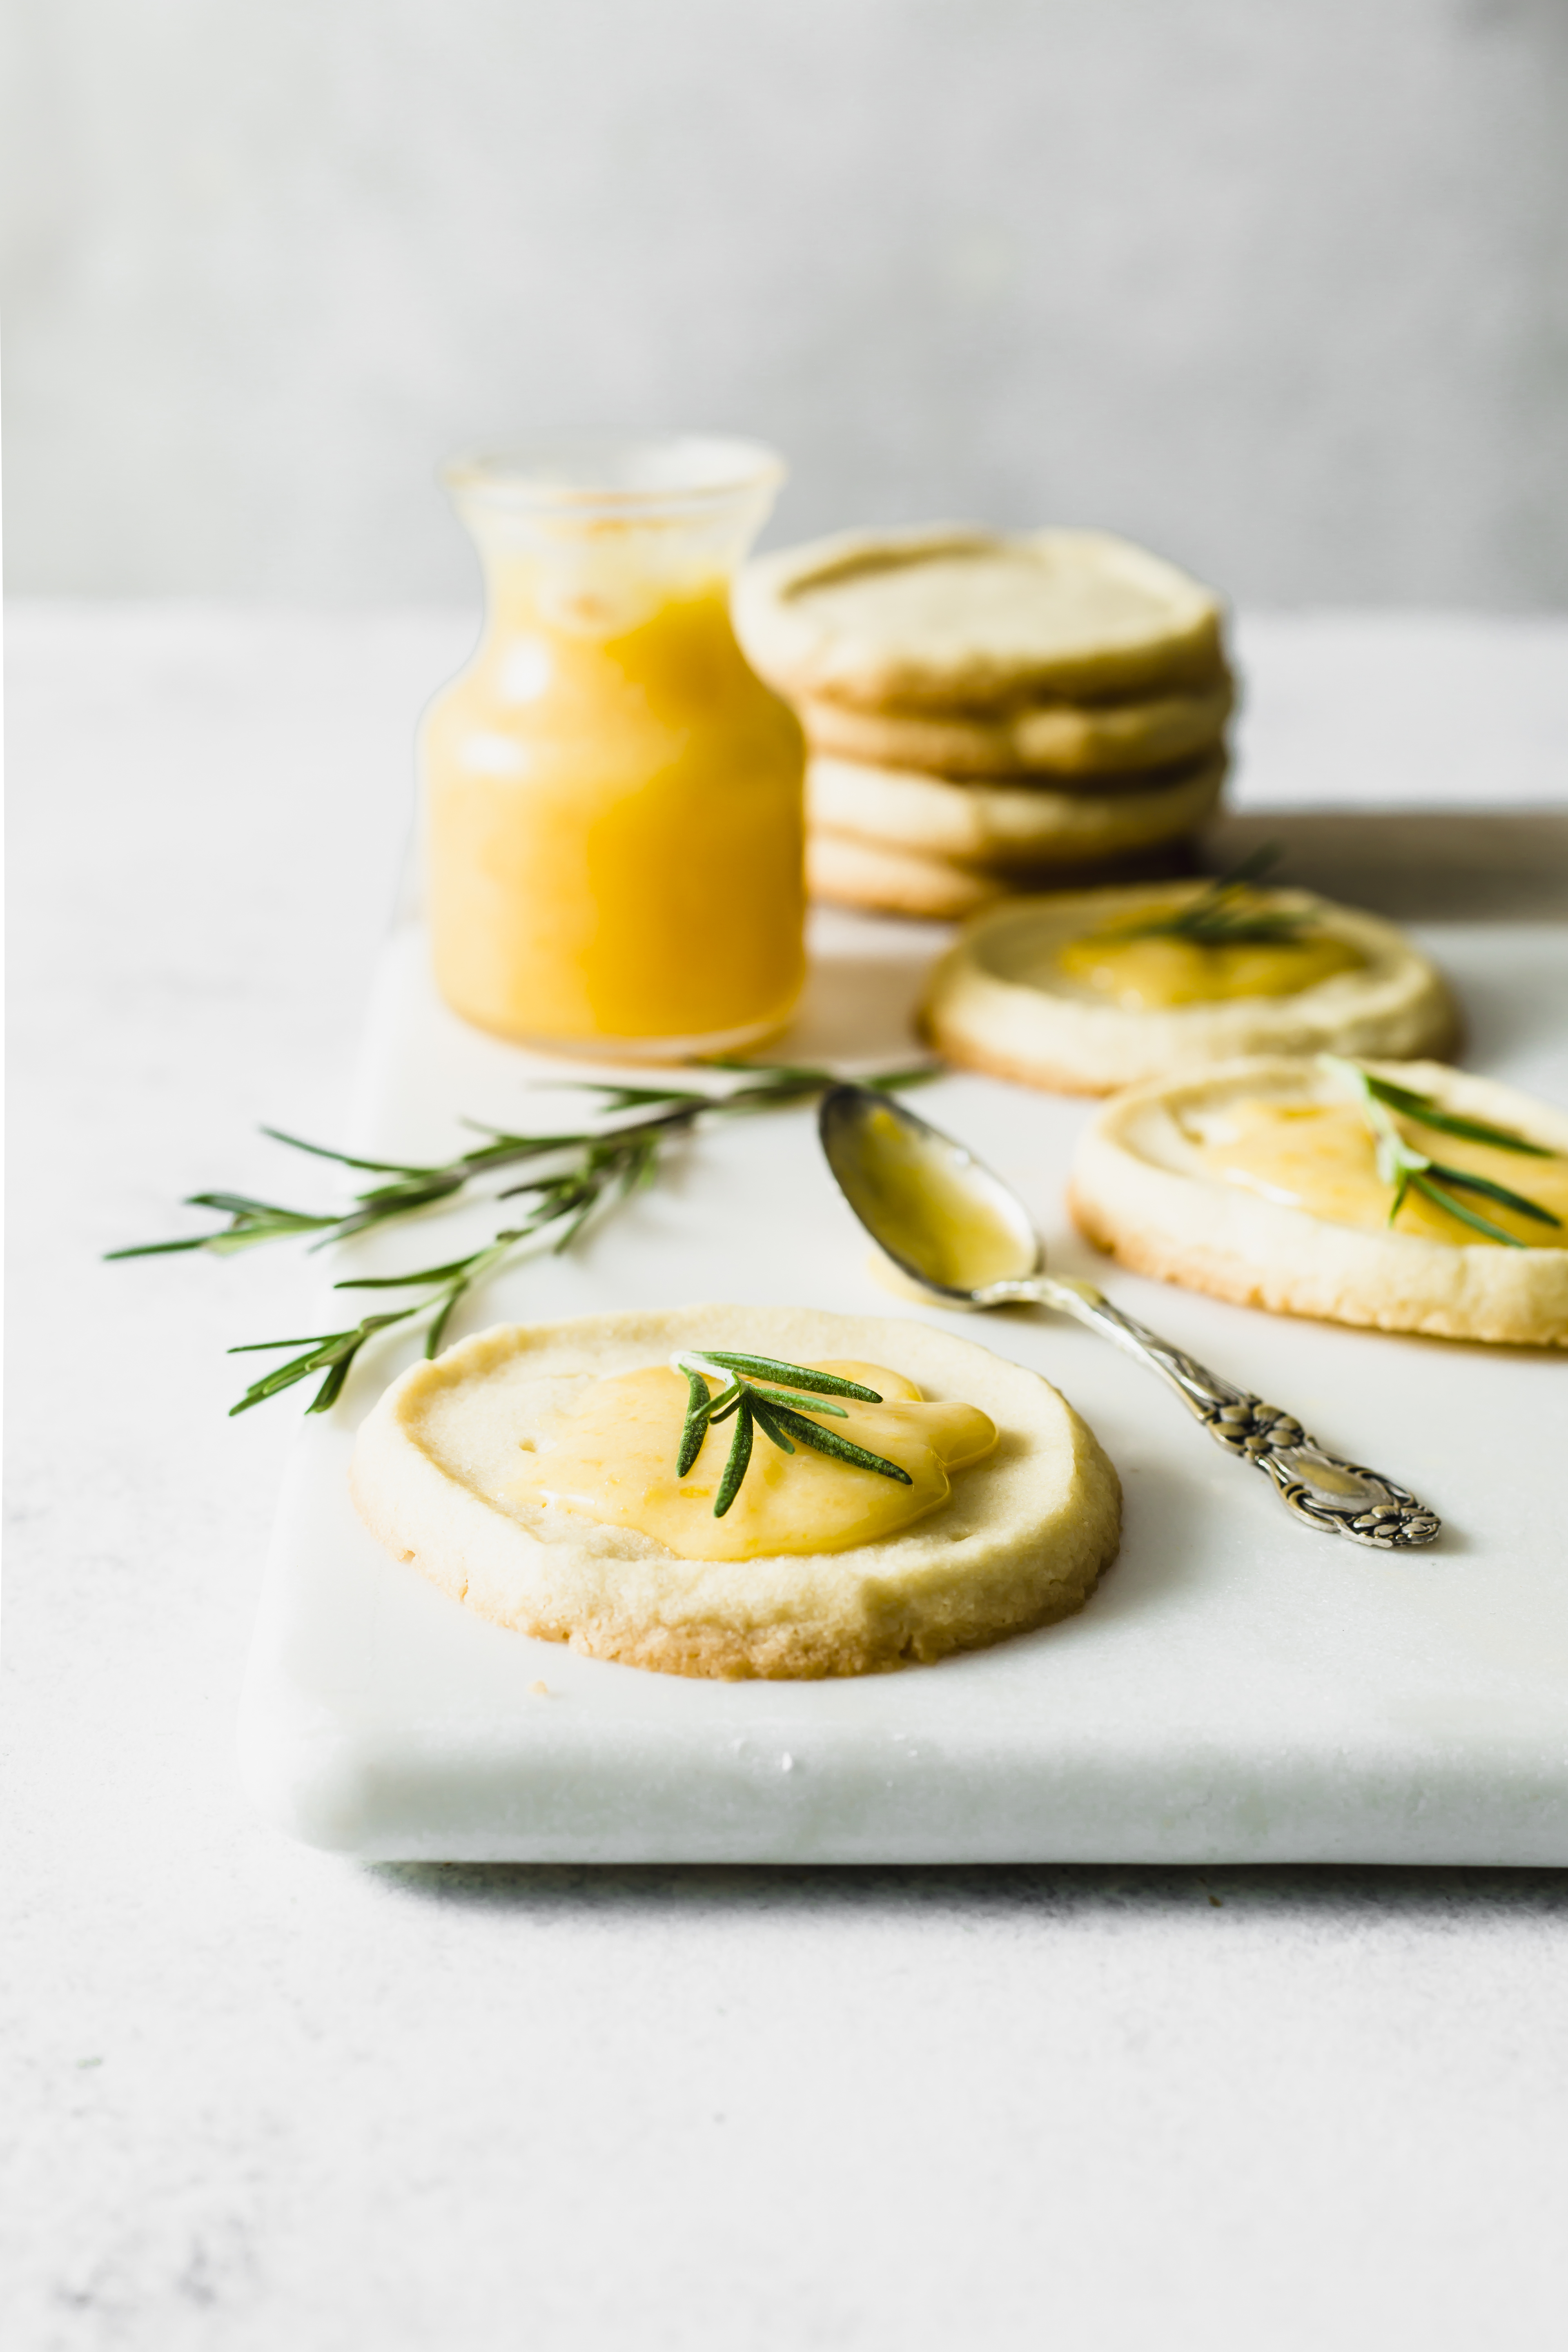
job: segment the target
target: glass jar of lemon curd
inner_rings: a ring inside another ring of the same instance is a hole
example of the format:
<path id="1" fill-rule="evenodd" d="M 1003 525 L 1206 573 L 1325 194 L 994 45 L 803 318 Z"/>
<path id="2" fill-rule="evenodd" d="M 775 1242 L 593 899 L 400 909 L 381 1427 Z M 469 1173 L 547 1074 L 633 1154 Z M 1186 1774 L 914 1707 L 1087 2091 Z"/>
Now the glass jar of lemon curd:
<path id="1" fill-rule="evenodd" d="M 784 1024 L 804 981 L 803 735 L 794 714 L 748 667 L 731 625 L 730 580 L 772 506 L 784 469 L 770 451 L 747 442 L 689 438 L 590 442 L 456 460 L 444 470 L 448 490 L 480 553 L 488 599 L 484 635 L 468 666 L 430 705 L 421 730 L 430 923 L 437 982 L 449 1004 L 467 1020 L 512 1039 L 563 1050 L 659 1059 L 749 1048 Z"/>

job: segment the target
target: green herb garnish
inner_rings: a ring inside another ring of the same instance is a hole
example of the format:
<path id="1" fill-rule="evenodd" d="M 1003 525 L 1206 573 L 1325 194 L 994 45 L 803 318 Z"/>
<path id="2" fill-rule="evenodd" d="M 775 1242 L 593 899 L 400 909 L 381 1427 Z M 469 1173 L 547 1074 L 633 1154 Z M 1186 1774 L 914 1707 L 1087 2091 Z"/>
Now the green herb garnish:
<path id="1" fill-rule="evenodd" d="M 1510 1130 L 1445 1110 L 1433 1098 L 1363 1071 L 1358 1073 L 1366 1089 L 1381 1103 L 1430 1129 L 1529 1156 L 1551 1159 L 1556 1156 L 1549 1148 L 1539 1145 Z"/>
<path id="2" fill-rule="evenodd" d="M 230 1411 L 237 1414 L 320 1372 L 325 1376 L 306 1411 L 324 1412 L 337 1401 L 360 1349 L 385 1328 L 429 1315 L 426 1354 L 436 1355 L 458 1302 L 531 1247 L 563 1252 L 589 1221 L 655 1181 L 663 1146 L 709 1119 L 770 1110 L 806 1102 L 839 1081 L 836 1074 L 815 1066 L 727 1060 L 706 1066 L 740 1074 L 744 1082 L 721 1094 L 671 1085 L 643 1087 L 583 1081 L 580 1090 L 598 1096 L 605 1113 L 642 1113 L 616 1126 L 553 1134 L 519 1134 L 468 1121 L 486 1140 L 445 1162 L 427 1165 L 366 1159 L 309 1142 L 269 1127 L 261 1130 L 281 1144 L 392 1181 L 363 1188 L 342 1212 L 310 1213 L 225 1191 L 189 1195 L 186 1205 L 214 1210 L 229 1219 L 218 1231 L 110 1251 L 113 1260 L 201 1250 L 225 1256 L 265 1242 L 313 1236 L 310 1247 L 320 1248 L 421 1211 L 458 1205 L 489 1177 L 533 1160 L 556 1163 L 492 1194 L 500 1201 L 531 1195 L 530 1211 L 465 1257 L 404 1274 L 348 1279 L 334 1286 L 343 1290 L 424 1290 L 427 1295 L 399 1309 L 370 1315 L 346 1331 L 242 1345 L 229 1353 L 304 1349 L 252 1384 Z M 894 1091 L 936 1076 L 934 1065 L 883 1072 L 860 1082 L 879 1091 Z"/>
<path id="3" fill-rule="evenodd" d="M 1309 910 L 1270 908 L 1258 898 L 1253 887 L 1283 855 L 1278 844 L 1262 845 L 1183 905 L 1168 912 L 1131 923 L 1115 925 L 1100 936 L 1120 940 L 1161 937 L 1182 939 L 1204 947 L 1292 943 L 1311 918 Z"/>
<path id="4" fill-rule="evenodd" d="M 1393 1225 L 1412 1190 L 1491 1241 L 1520 1249 L 1530 1245 L 1455 1195 L 1457 1192 L 1474 1194 L 1554 1229 L 1561 1229 L 1563 1220 L 1539 1204 L 1496 1181 L 1442 1163 L 1419 1151 L 1402 1136 L 1392 1114 L 1397 1113 L 1429 1128 L 1530 1156 L 1552 1159 L 1555 1154 L 1511 1131 L 1445 1111 L 1433 1098 L 1379 1077 L 1339 1056 L 1321 1055 L 1319 1063 L 1356 1093 L 1375 1141 L 1379 1176 L 1393 1191 L 1388 1223 Z"/>
<path id="5" fill-rule="evenodd" d="M 729 1455 L 713 1507 L 714 1517 L 725 1517 L 739 1492 L 752 1459 L 753 1425 L 784 1454 L 795 1453 L 795 1440 L 822 1454 L 910 1486 L 913 1482 L 907 1470 L 806 1418 L 807 1412 L 847 1419 L 842 1407 L 821 1400 L 837 1396 L 877 1404 L 883 1402 L 879 1392 L 835 1375 L 754 1355 L 708 1349 L 683 1351 L 673 1360 L 689 1382 L 689 1404 L 677 1459 L 677 1475 L 684 1477 L 694 1465 L 710 1429 L 732 1416 L 736 1424 Z M 718 1391 L 709 1390 L 709 1377 L 719 1380 Z M 790 1391 L 810 1391 L 814 1395 L 793 1394 Z"/>

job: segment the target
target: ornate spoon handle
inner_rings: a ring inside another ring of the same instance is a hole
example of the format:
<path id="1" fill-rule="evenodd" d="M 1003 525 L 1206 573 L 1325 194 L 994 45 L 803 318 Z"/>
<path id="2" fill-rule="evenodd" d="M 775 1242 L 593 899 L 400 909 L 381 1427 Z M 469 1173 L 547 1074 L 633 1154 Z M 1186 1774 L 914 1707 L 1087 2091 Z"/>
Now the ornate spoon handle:
<path id="1" fill-rule="evenodd" d="M 1289 1509 L 1313 1528 L 1378 1549 L 1411 1548 L 1429 1543 L 1440 1532 L 1441 1521 L 1407 1489 L 1369 1468 L 1344 1461 L 1319 1445 L 1293 1417 L 1208 1370 L 1118 1308 L 1090 1284 L 1038 1276 L 1007 1289 L 1070 1315 L 1162 1376 L 1225 1450 L 1265 1472 Z"/>

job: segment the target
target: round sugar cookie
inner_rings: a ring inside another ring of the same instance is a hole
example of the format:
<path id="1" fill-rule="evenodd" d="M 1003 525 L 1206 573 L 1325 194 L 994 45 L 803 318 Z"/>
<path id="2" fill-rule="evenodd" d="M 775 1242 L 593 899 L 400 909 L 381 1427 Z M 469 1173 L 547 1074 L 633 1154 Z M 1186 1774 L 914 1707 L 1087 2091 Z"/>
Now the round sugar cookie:
<path id="1" fill-rule="evenodd" d="M 1458 1244 L 1399 1230 L 1358 1228 L 1215 1177 L 1200 1161 L 1194 1132 L 1231 1101 L 1273 1097 L 1292 1108 L 1344 1102 L 1344 1093 L 1313 1058 L 1260 1057 L 1228 1063 L 1131 1088 L 1105 1104 L 1079 1140 L 1068 1191 L 1070 1213 L 1089 1240 L 1141 1273 L 1269 1311 L 1444 1338 L 1541 1346 L 1568 1346 L 1568 1249 Z M 1433 1099 L 1447 1110 L 1513 1131 L 1555 1154 L 1568 1154 L 1568 1116 L 1510 1087 L 1430 1061 L 1366 1062 L 1371 1072 Z M 1531 1160 L 1521 1157 L 1515 1188 L 1529 1195 Z"/>
<path id="2" fill-rule="evenodd" d="M 1115 1472 L 1087 1425 L 1041 1377 L 980 1347 L 912 1320 L 850 1318 L 808 1309 L 720 1306 L 586 1316 L 552 1324 L 496 1327 L 410 1369 L 384 1393 L 359 1432 L 351 1471 L 354 1503 L 378 1541 L 468 1607 L 502 1625 L 639 1667 L 697 1676 L 798 1678 L 882 1672 L 985 1644 L 1047 1623 L 1080 1607 L 1118 1548 L 1121 1495 Z M 759 1352 L 793 1364 L 860 1359 L 904 1374 L 929 1398 L 967 1402 L 989 1415 L 1000 1433 L 994 1454 L 955 1477 L 945 1503 L 889 1538 L 837 1552 L 737 1560 L 687 1560 L 636 1528 L 599 1522 L 514 1492 L 511 1475 L 522 1444 L 585 1383 L 706 1347 Z"/>
<path id="3" fill-rule="evenodd" d="M 1014 538 L 940 525 L 909 532 L 846 534 L 763 557 L 744 569 L 737 584 L 734 619 L 748 657 L 767 680 L 788 696 L 839 701 L 873 710 L 889 706 L 942 710 L 1042 697 L 1092 698 L 1215 685 L 1224 674 L 1221 604 L 1214 593 L 1151 552 L 1105 532 L 1053 529 Z"/>
<path id="4" fill-rule="evenodd" d="M 1203 827 L 1218 805 L 1228 765 L 1222 752 L 1166 773 L 1135 789 L 1096 793 L 1060 791 L 1039 783 L 956 782 L 924 774 L 819 756 L 807 762 L 807 815 L 813 825 L 916 855 L 984 863 L 1001 871 L 1091 865 L 1181 839 Z"/>
<path id="5" fill-rule="evenodd" d="M 815 825 L 807 830 L 805 861 L 808 895 L 818 900 L 864 909 L 933 919 L 962 920 L 985 907 L 1060 884 L 1061 868 L 1016 869 L 968 864 L 882 845 Z M 1074 871 L 1092 881 L 1164 876 L 1185 871 L 1190 857 L 1184 841 Z"/>
<path id="6" fill-rule="evenodd" d="M 1097 1095 L 1156 1078 L 1163 1073 L 1264 1053 L 1412 1055 L 1451 1051 L 1459 1025 L 1454 1001 L 1440 971 L 1402 932 L 1374 917 L 1299 890 L 1258 890 L 1254 897 L 1267 910 L 1308 917 L 1310 929 L 1353 950 L 1362 961 L 1291 994 L 1250 996 L 1151 1008 L 1126 1007 L 1062 971 L 1056 960 L 1068 941 L 1197 897 L 1209 886 L 1196 882 L 1131 886 L 1015 899 L 974 919 L 929 976 L 921 1016 L 924 1032 L 945 1060 L 1052 1091 Z"/>
<path id="7" fill-rule="evenodd" d="M 816 900 L 862 909 L 944 920 L 960 919 L 1008 896 L 1009 883 L 995 872 L 887 846 L 813 825 L 806 834 L 805 873 L 808 896 Z"/>
<path id="8" fill-rule="evenodd" d="M 1217 748 L 1233 706 L 1235 690 L 1227 677 L 1211 687 L 1116 703 L 1089 704 L 1060 702 L 1015 705 L 991 713 L 869 710 L 825 699 L 805 699 L 797 709 L 813 751 L 861 762 L 954 778 L 987 778 L 1030 774 L 1083 778 L 1101 783 L 1136 782 L 1142 772 L 1169 766 Z"/>

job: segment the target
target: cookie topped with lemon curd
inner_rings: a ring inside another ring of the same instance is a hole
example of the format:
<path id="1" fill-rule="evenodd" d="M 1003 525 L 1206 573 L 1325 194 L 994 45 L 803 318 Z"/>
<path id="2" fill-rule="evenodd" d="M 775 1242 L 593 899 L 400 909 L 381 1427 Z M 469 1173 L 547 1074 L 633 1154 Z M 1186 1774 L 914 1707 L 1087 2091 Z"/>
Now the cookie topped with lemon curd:
<path id="1" fill-rule="evenodd" d="M 805 1309 L 716 1307 L 597 1316 L 487 1331 L 403 1375 L 362 1427 L 352 1472 L 355 1503 L 376 1538 L 479 1615 L 597 1656 L 685 1675 L 799 1677 L 861 1674 L 927 1661 L 1044 1624 L 1080 1606 L 1117 1548 L 1121 1508 L 1116 1475 L 1089 1431 L 1046 1381 L 987 1350 L 914 1322 L 851 1318 Z"/>
<path id="2" fill-rule="evenodd" d="M 1568 1347 L 1568 1115 L 1505 1086 L 1431 1062 L 1352 1062 L 1328 1056 L 1245 1060 L 1130 1089 L 1103 1108 L 1079 1140 L 1068 1198 L 1074 1217 L 1089 1238 L 1136 1270 L 1270 1310 L 1447 1338 Z"/>
<path id="3" fill-rule="evenodd" d="M 1057 1091 L 1100 1095 L 1173 1070 L 1263 1052 L 1421 1055 L 1450 1049 L 1458 1026 L 1454 1002 L 1438 969 L 1394 925 L 1304 891 L 1264 887 L 1245 869 L 1212 884 L 1151 884 L 1027 898 L 980 914 L 931 972 L 922 1014 L 931 1041 L 948 1060 Z"/>

